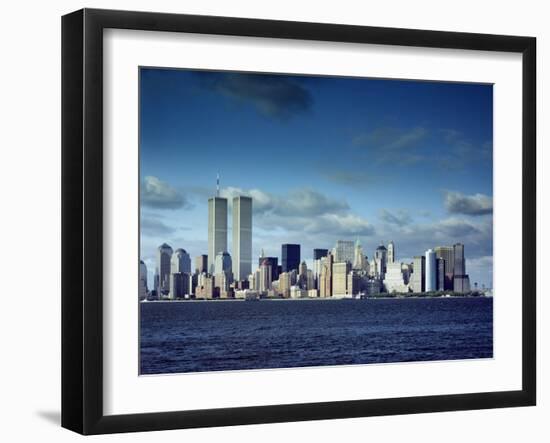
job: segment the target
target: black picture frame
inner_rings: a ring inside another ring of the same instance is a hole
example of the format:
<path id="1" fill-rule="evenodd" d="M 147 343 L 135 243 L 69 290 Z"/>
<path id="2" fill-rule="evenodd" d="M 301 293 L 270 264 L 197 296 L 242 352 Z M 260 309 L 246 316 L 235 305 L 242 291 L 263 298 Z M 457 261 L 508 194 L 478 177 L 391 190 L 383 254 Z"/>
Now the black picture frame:
<path id="1" fill-rule="evenodd" d="M 536 405 L 536 103 L 536 38 L 525 37 L 417 30 L 205 16 L 84 9 L 63 16 L 62 21 L 62 426 L 82 434 L 95 434 L 340 418 L 525 406 Z M 523 231 L 522 332 L 522 389 L 515 391 L 474 393 L 297 404 L 289 404 L 105 416 L 103 412 L 102 272 L 103 218 L 103 143 L 103 30 L 108 28 L 310 40 L 506 52 L 522 54 L 523 75 L 522 84 Z"/>

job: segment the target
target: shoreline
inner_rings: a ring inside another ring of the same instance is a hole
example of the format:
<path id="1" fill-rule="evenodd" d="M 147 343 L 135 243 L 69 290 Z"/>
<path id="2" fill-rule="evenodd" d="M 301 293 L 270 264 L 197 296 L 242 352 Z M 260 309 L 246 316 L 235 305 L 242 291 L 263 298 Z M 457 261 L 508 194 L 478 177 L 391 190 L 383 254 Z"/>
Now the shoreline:
<path id="1" fill-rule="evenodd" d="M 413 295 L 408 296 L 378 296 L 358 298 L 335 297 L 319 298 L 321 297 L 313 298 L 262 298 L 250 300 L 239 298 L 197 299 L 156 300 L 141 300 L 137 303 L 187 303 L 210 302 L 246 302 L 271 301 L 275 302 L 298 301 L 340 301 L 344 300 L 349 301 L 376 300 L 393 300 L 416 299 L 460 299 L 469 298 L 473 299 L 484 298 L 493 298 L 493 296 L 481 295 L 475 296 L 471 295 L 431 296 Z"/>

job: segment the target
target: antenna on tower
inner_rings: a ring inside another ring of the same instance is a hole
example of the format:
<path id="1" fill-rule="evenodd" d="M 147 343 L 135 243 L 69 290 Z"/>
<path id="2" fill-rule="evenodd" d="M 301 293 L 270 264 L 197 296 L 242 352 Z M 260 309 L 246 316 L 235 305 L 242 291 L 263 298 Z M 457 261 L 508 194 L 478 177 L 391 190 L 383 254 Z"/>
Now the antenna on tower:
<path id="1" fill-rule="evenodd" d="M 219 181 L 220 179 L 219 172 L 217 173 L 216 190 L 216 196 L 219 197 L 220 195 L 220 190 Z"/>

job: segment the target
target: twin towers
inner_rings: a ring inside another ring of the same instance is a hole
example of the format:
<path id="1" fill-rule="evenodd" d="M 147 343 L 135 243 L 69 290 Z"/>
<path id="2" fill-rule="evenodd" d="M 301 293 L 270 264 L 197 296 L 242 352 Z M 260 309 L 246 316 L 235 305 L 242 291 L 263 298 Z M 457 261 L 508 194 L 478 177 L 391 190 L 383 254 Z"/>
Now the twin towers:
<path id="1" fill-rule="evenodd" d="M 252 198 L 245 196 L 235 196 L 232 201 L 232 271 L 234 279 L 240 281 L 246 280 L 252 271 Z M 228 252 L 227 238 L 228 224 L 227 226 L 228 214 L 228 199 L 219 196 L 219 186 L 216 195 L 208 199 L 208 273 L 213 275 L 215 266 L 216 256 Z"/>

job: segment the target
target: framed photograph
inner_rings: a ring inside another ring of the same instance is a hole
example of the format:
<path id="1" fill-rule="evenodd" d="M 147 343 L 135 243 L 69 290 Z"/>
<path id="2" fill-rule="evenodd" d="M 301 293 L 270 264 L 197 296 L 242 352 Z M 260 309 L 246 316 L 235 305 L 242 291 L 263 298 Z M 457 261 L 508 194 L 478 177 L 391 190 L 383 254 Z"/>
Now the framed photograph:
<path id="1" fill-rule="evenodd" d="M 84 9 L 62 17 L 62 257 L 62 426 L 83 434 L 93 434 L 523 406 L 536 404 L 536 259 L 535 38 L 218 17 Z"/>

